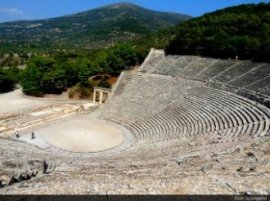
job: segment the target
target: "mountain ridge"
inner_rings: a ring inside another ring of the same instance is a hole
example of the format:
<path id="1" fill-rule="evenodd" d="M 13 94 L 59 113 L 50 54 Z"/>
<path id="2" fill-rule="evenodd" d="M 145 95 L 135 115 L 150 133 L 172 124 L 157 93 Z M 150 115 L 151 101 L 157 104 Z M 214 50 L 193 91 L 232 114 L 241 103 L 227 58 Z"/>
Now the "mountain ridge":
<path id="1" fill-rule="evenodd" d="M 51 18 L 35 20 L 24 20 L 0 23 L 0 45 L 2 46 L 11 48 L 15 46 L 23 48 L 31 46 L 35 48 L 45 46 L 52 47 L 56 46 L 65 47 L 69 46 L 90 48 L 97 48 L 106 46 L 110 46 L 119 41 L 127 41 L 131 39 L 137 38 L 166 27 L 172 26 L 191 18 L 189 15 L 157 11 L 156 11 L 133 4 L 129 3 L 116 3 L 105 6 L 89 10 L 63 16 Z"/>

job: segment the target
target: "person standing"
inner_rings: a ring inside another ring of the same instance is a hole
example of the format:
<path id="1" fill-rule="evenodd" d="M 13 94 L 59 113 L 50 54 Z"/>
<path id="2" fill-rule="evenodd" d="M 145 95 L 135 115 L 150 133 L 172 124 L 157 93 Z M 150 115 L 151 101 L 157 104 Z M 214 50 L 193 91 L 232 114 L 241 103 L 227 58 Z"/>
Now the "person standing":
<path id="1" fill-rule="evenodd" d="M 31 138 L 32 140 L 35 139 L 35 134 L 32 130 Z"/>
<path id="2" fill-rule="evenodd" d="M 17 139 L 21 136 L 19 134 L 17 130 L 15 134 Z"/>

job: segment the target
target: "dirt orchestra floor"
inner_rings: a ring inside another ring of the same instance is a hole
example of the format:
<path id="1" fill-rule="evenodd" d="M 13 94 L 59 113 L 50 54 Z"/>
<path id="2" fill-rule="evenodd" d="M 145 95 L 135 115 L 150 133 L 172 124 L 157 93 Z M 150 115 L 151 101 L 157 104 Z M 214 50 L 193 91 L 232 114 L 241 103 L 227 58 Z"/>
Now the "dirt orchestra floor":
<path id="1" fill-rule="evenodd" d="M 118 146 L 122 144 L 124 140 L 124 136 L 123 136 L 121 131 L 117 128 L 98 120 L 90 120 L 84 118 L 80 118 L 72 119 L 49 125 L 45 127 L 38 129 L 34 131 L 39 138 L 41 138 L 40 142 L 42 143 L 42 140 L 53 146 L 63 150 L 75 152 L 95 152 L 104 151 Z M 27 139 L 31 140 L 30 132 Z"/>

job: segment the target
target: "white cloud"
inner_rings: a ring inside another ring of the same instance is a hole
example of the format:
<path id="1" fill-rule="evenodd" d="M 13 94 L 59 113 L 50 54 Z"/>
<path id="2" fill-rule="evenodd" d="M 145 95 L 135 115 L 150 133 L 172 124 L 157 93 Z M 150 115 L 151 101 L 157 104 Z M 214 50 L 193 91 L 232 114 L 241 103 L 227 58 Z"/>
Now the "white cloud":
<path id="1" fill-rule="evenodd" d="M 22 15 L 25 13 L 23 11 L 17 8 L 0 8 L 0 13 L 10 15 Z"/>

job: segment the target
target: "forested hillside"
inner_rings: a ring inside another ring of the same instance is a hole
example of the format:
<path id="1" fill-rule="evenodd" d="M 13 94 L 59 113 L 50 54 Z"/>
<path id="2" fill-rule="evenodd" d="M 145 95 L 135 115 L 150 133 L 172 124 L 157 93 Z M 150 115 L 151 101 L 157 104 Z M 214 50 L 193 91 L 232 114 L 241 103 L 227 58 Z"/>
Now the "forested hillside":
<path id="1" fill-rule="evenodd" d="M 266 61 L 270 62 L 270 3 L 261 3 L 256 5 L 254 4 L 242 5 L 228 8 L 204 15 L 201 17 L 192 19 L 177 26 L 171 36 L 172 39 L 166 47 L 166 54 L 187 54 L 223 58 L 235 58 L 236 56 L 240 59 L 252 59 L 260 61 Z"/>

